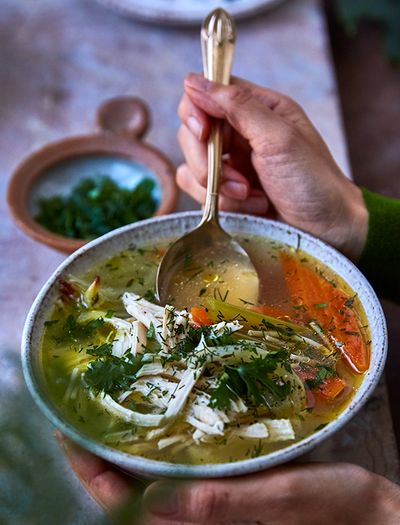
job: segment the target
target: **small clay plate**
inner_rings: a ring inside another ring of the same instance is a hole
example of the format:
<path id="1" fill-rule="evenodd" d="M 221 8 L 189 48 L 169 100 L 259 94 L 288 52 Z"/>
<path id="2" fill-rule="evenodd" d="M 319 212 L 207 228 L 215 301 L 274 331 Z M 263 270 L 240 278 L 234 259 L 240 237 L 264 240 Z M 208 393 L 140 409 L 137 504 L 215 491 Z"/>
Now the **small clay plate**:
<path id="1" fill-rule="evenodd" d="M 174 179 L 175 167 L 167 157 L 157 149 L 141 140 L 149 126 L 149 111 L 146 105 L 141 99 L 134 97 L 121 97 L 105 101 L 98 109 L 96 118 L 99 131 L 90 135 L 82 135 L 64 139 L 47 145 L 29 156 L 20 164 L 12 175 L 9 185 L 7 198 L 11 213 L 18 227 L 34 239 L 62 252 L 71 253 L 89 241 L 82 239 L 74 239 L 55 234 L 39 224 L 34 218 L 38 210 L 38 201 L 43 197 L 69 193 L 72 187 L 76 185 L 80 179 L 106 174 L 122 187 L 133 188 L 145 177 L 150 177 L 157 183 L 153 195 L 159 204 L 154 216 L 167 214 L 173 211 L 177 196 L 177 190 Z"/>

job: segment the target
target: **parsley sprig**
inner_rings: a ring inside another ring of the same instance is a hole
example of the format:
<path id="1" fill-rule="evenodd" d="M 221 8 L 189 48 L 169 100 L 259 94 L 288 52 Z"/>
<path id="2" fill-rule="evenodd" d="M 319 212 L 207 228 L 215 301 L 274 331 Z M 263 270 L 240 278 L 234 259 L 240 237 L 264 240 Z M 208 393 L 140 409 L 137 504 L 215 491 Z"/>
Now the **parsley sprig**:
<path id="1" fill-rule="evenodd" d="M 288 362 L 288 353 L 284 350 L 278 350 L 265 356 L 253 357 L 249 362 L 243 362 L 236 366 L 230 365 L 224 367 L 216 388 L 211 392 L 210 406 L 221 409 L 225 409 L 230 407 L 231 401 L 241 397 L 248 404 L 254 406 L 265 405 L 270 406 L 275 402 L 284 401 L 289 395 L 292 388 L 291 383 L 285 381 L 280 377 L 274 375 L 279 365 L 287 370 Z"/>
<path id="2" fill-rule="evenodd" d="M 130 388 L 132 384 L 136 379 L 136 375 L 142 366 L 142 355 L 140 354 L 133 356 L 129 349 L 122 358 L 111 355 L 112 344 L 106 343 L 97 347 L 93 347 L 86 350 L 90 355 L 95 355 L 99 358 L 90 362 L 84 375 L 84 381 L 96 396 L 101 392 L 111 395 Z"/>

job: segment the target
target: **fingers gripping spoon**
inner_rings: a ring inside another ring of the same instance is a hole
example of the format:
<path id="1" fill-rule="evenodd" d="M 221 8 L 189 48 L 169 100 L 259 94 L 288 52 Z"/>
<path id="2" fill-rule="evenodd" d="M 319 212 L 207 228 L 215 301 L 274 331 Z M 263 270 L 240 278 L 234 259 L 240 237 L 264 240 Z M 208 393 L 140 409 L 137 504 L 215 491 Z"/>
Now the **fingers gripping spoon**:
<path id="1" fill-rule="evenodd" d="M 222 121 L 215 120 L 212 125 L 208 146 L 208 170 L 207 193 L 202 219 L 196 228 L 173 243 L 165 254 L 158 268 L 156 287 L 158 298 L 161 304 L 172 303 L 178 307 L 183 307 L 198 305 L 203 297 L 210 296 L 235 304 L 243 304 L 243 300 L 254 304 L 257 300 L 259 291 L 259 278 L 250 257 L 238 242 L 233 239 L 220 225 L 218 215 L 218 200 L 222 158 Z M 201 34 L 204 74 L 207 79 L 227 85 L 229 81 L 236 34 L 233 19 L 222 9 L 216 9 L 208 15 L 203 24 Z"/>

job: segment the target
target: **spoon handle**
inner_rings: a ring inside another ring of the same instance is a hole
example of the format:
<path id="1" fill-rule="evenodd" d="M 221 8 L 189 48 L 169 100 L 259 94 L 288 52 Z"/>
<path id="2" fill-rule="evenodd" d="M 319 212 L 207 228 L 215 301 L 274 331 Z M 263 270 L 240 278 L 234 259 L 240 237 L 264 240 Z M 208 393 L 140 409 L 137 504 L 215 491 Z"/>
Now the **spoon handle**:
<path id="1" fill-rule="evenodd" d="M 201 34 L 201 40 L 203 60 L 204 76 L 209 80 L 227 85 L 229 84 L 236 33 L 234 22 L 232 18 L 225 10 L 218 8 L 210 13 L 203 22 Z M 223 130 L 223 122 L 215 119 L 212 124 L 210 136 L 208 143 L 208 175 L 206 200 L 201 224 L 211 222 L 218 225 L 218 199 L 222 160 Z"/>

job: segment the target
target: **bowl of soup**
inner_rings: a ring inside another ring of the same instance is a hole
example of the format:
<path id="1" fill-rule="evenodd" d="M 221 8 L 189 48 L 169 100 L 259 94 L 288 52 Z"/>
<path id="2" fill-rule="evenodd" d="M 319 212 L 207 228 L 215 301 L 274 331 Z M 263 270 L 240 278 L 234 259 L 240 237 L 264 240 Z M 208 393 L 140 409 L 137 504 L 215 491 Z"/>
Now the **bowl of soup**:
<path id="1" fill-rule="evenodd" d="M 229 279 L 209 261 L 206 266 L 188 254 L 180 284 L 167 306 L 156 303 L 155 280 L 158 265 L 169 244 L 199 223 L 199 212 L 185 212 L 143 221 L 114 231 L 86 245 L 66 259 L 43 286 L 29 312 L 23 333 L 22 357 L 25 380 L 38 406 L 56 427 L 81 446 L 136 476 L 199 478 L 233 476 L 262 470 L 298 457 L 337 431 L 360 409 L 377 384 L 383 370 L 387 347 L 386 323 L 380 304 L 368 281 L 349 260 L 323 242 L 292 227 L 267 219 L 235 214 L 222 214 L 221 223 L 249 253 L 261 279 L 258 302 L 241 299 L 229 300 Z"/>

